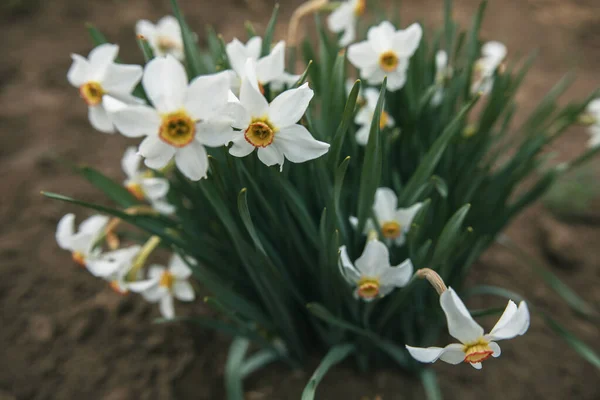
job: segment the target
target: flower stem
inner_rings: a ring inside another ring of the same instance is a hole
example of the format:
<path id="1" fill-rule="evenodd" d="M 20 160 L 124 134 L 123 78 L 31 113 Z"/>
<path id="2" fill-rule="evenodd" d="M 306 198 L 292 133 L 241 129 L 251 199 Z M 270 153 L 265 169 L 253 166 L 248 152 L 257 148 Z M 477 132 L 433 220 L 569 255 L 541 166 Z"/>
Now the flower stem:
<path id="1" fill-rule="evenodd" d="M 140 251 L 137 255 L 133 263 L 132 267 L 127 276 L 127 281 L 134 281 L 136 277 L 137 273 L 144 265 L 146 261 L 150 255 L 156 248 L 160 244 L 161 240 L 159 236 L 151 236 L 146 242 Z"/>

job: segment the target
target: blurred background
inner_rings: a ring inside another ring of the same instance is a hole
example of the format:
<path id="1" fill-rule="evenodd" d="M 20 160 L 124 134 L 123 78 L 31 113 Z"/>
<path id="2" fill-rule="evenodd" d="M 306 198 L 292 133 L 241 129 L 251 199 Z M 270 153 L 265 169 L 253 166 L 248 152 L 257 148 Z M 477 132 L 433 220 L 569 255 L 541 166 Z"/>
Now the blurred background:
<path id="1" fill-rule="evenodd" d="M 165 326 L 151 324 L 158 311 L 136 296 L 120 296 L 71 262 L 70 255 L 57 247 L 53 234 L 59 217 L 75 208 L 42 197 L 39 190 L 47 190 L 90 201 L 103 202 L 102 196 L 56 158 L 93 165 L 115 179 L 123 179 L 119 161 L 126 146 L 136 143 L 118 135 L 107 135 L 94 131 L 88 124 L 86 106 L 66 80 L 71 52 L 86 55 L 92 47 L 83 23 L 92 21 L 110 40 L 121 45 L 121 57 L 132 64 L 143 61 L 135 43 L 134 26 L 138 19 L 156 20 L 170 12 L 168 0 L 1 0 L 0 5 L 0 194 L 0 400 L 21 399 L 224 399 L 223 372 L 229 338 L 176 325 Z M 520 122 L 550 87 L 568 71 L 576 71 L 578 79 L 563 100 L 581 98 L 600 85 L 600 2 L 596 0 L 490 0 L 483 28 L 484 40 L 499 40 L 508 46 L 509 58 L 522 56 L 537 48 L 540 54 L 518 97 Z M 502 358 L 486 363 L 483 371 L 438 362 L 435 366 L 446 399 L 600 399 L 599 371 L 580 357 L 535 316 L 528 334 L 505 345 Z M 600 306 L 600 201 L 587 189 L 598 187 L 598 161 L 562 182 L 545 202 L 532 208 L 514 222 L 506 233 L 594 306 Z M 575 316 L 529 267 L 498 246 L 487 252 L 474 269 L 473 282 L 507 287 L 535 301 L 599 352 L 599 324 Z M 419 383 L 394 371 L 377 371 L 365 376 L 348 364 L 330 373 L 319 388 L 318 399 L 383 400 L 425 398 Z M 181 6 L 202 43 L 206 26 L 211 25 L 228 41 L 236 36 L 245 41 L 244 21 L 250 20 L 262 34 L 275 2 L 264 0 L 180 0 Z M 248 399 L 297 399 L 312 370 L 290 371 L 285 366 L 276 365 L 247 379 Z M 403 0 L 401 6 L 403 25 L 418 20 L 430 28 L 441 20 L 443 0 Z M 584 128 L 576 128 L 567 134 L 552 148 L 558 160 L 568 159 L 582 151 L 588 138 Z M 479 0 L 455 0 L 455 17 L 466 26 L 477 7 Z M 282 0 L 276 39 L 283 39 L 288 18 L 302 0 Z M 182 313 L 204 313 L 200 303 L 178 311 Z"/>

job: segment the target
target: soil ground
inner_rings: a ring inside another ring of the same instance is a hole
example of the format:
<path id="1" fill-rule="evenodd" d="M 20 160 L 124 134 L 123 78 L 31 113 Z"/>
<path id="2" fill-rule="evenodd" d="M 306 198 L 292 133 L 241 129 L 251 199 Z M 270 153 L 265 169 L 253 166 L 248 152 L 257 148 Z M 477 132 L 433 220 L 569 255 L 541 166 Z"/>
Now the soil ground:
<path id="1" fill-rule="evenodd" d="M 40 197 L 40 189 L 69 194 L 80 199 L 98 201 L 98 193 L 55 159 L 59 158 L 92 165 L 121 180 L 119 161 L 122 149 L 131 142 L 122 137 L 100 134 L 89 127 L 84 106 L 65 78 L 72 53 L 88 54 L 90 47 L 82 22 L 92 21 L 122 47 L 122 54 L 136 54 L 129 61 L 140 61 L 132 34 L 136 19 L 156 19 L 168 13 L 168 0 L 99 1 L 95 0 L 4 0 L 0 6 L 0 29 L 2 56 L 0 63 L 0 271 L 0 399 L 95 399 L 114 400 L 137 399 L 223 399 L 223 366 L 229 340 L 209 332 L 193 332 L 181 326 L 157 326 L 150 324 L 157 311 L 137 297 L 119 297 L 86 272 L 73 267 L 68 254 L 58 249 L 54 239 L 55 223 L 74 208 Z M 574 69 L 579 78 L 565 98 L 583 97 L 600 85 L 600 3 L 596 0 L 507 0 L 490 4 L 483 31 L 485 38 L 506 42 L 512 56 L 538 47 L 539 58 L 519 96 L 521 118 L 566 71 Z M 544 324 L 540 317 L 534 317 L 528 334 L 505 345 L 502 358 L 487 363 L 481 372 L 464 365 L 456 367 L 440 363 L 435 366 L 446 399 L 600 399 L 600 372 L 583 360 Z M 506 232 L 511 238 L 541 260 L 597 309 L 600 304 L 600 245 L 600 226 L 588 222 L 598 218 L 583 218 L 583 222 L 568 224 L 556 220 L 539 204 L 520 216 Z M 499 246 L 489 250 L 478 263 L 472 278 L 473 282 L 503 286 L 524 294 L 575 332 L 598 352 L 599 325 L 576 317 L 532 271 Z M 390 370 L 362 376 L 349 364 L 330 373 L 319 388 L 318 399 L 424 399 L 419 383 Z M 270 13 L 272 2 L 261 0 L 179 1 L 203 40 L 203 26 L 210 23 L 229 40 L 235 35 L 243 36 L 243 21 L 252 20 L 260 33 Z M 276 365 L 247 379 L 248 399 L 297 399 L 311 372 L 296 372 Z M 442 0 L 402 1 L 403 23 L 418 19 L 431 24 L 441 19 Z M 554 146 L 560 159 L 567 159 L 583 150 L 587 137 L 583 129 L 574 129 Z M 456 17 L 466 24 L 477 7 L 477 0 L 456 1 Z M 281 22 L 286 20 L 300 0 L 282 2 Z M 189 312 L 203 312 L 198 306 L 192 306 Z M 597 205 L 589 212 L 597 215 L 600 209 Z"/>

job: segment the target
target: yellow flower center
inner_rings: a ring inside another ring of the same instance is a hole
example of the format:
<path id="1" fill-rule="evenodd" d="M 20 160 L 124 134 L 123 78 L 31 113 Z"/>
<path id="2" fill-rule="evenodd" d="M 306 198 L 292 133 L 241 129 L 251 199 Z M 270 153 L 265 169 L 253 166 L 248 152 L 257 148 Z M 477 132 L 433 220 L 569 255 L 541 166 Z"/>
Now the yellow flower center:
<path id="1" fill-rule="evenodd" d="M 158 38 L 157 42 L 157 46 L 161 52 L 165 53 L 170 51 L 179 47 L 179 45 L 174 41 L 171 38 L 162 36 Z"/>
<path id="2" fill-rule="evenodd" d="M 85 257 L 83 253 L 77 251 L 73 251 L 75 252 L 72 252 L 72 258 L 75 263 L 82 267 L 85 267 Z"/>
<path id="3" fill-rule="evenodd" d="M 271 124 L 266 120 L 261 120 L 257 119 L 252 122 L 245 131 L 244 134 L 246 141 L 256 147 L 262 147 L 264 148 L 270 145 L 273 141 L 275 135 L 275 131 Z"/>
<path id="4" fill-rule="evenodd" d="M 163 272 L 160 278 L 159 285 L 166 288 L 170 290 L 172 287 L 174 283 L 175 278 L 174 278 L 173 274 L 168 271 L 164 271 L 166 272 Z"/>
<path id="5" fill-rule="evenodd" d="M 401 225 L 395 221 L 387 221 L 381 225 L 381 230 L 382 234 L 385 238 L 394 239 L 400 236 L 401 232 Z"/>
<path id="6" fill-rule="evenodd" d="M 389 117 L 388 113 L 382 110 L 380 117 L 380 121 L 379 125 L 380 129 L 384 129 L 386 126 L 388 122 Z"/>
<path id="7" fill-rule="evenodd" d="M 379 60 L 380 66 L 383 70 L 387 72 L 391 72 L 397 69 L 399 63 L 399 59 L 395 52 L 390 50 L 383 52 L 380 56 Z"/>
<path id="8" fill-rule="evenodd" d="M 109 285 L 112 290 L 121 295 L 126 295 L 128 292 L 128 290 L 123 288 L 119 285 L 118 281 L 114 280 L 109 283 Z"/>
<path id="9" fill-rule="evenodd" d="M 88 82 L 84 84 L 79 88 L 80 95 L 89 106 L 95 106 L 101 103 L 103 95 L 106 94 L 100 83 L 96 82 Z"/>
<path id="10" fill-rule="evenodd" d="M 478 363 L 488 359 L 492 356 L 493 352 L 489 346 L 489 342 L 488 342 L 482 338 L 476 342 L 469 344 L 464 345 L 463 351 L 466 355 L 464 361 L 468 363 Z"/>
<path id="11" fill-rule="evenodd" d="M 140 184 L 139 183 L 131 182 L 132 183 L 127 183 L 125 186 L 128 191 L 137 199 L 141 201 L 145 199 L 145 194 Z"/>
<path id="12" fill-rule="evenodd" d="M 379 294 L 380 286 L 379 279 L 370 277 L 364 277 L 359 280 L 358 285 L 358 295 L 362 298 L 368 300 L 374 299 Z"/>
<path id="13" fill-rule="evenodd" d="M 181 110 L 175 112 L 163 115 L 162 122 L 159 132 L 159 137 L 165 142 L 175 147 L 184 147 L 190 143 L 194 138 L 196 131 L 195 122 L 185 111 Z"/>
<path id="14" fill-rule="evenodd" d="M 361 16 L 365 13 L 366 7 L 366 0 L 358 0 L 354 8 L 354 13 L 357 17 Z"/>

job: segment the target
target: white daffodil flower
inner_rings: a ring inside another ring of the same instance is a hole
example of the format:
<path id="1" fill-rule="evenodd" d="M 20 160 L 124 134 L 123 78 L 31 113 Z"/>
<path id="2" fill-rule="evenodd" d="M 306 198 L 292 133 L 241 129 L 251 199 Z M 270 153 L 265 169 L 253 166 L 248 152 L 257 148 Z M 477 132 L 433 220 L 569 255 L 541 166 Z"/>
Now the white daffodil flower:
<path id="1" fill-rule="evenodd" d="M 288 73 L 289 72 L 284 72 L 284 74 L 279 78 L 270 82 L 270 88 L 274 91 L 279 92 L 285 90 L 286 88 L 290 88 L 300 79 L 301 75 L 297 75 Z"/>
<path id="2" fill-rule="evenodd" d="M 343 34 L 340 38 L 339 43 L 340 47 L 345 47 L 354 41 L 356 37 L 356 27 L 358 18 L 364 14 L 366 7 L 366 0 L 347 0 L 349 1 L 342 2 L 329 16 L 327 20 L 328 27 L 332 32 L 339 33 L 343 32 Z"/>
<path id="3" fill-rule="evenodd" d="M 364 91 L 365 104 L 360 109 L 356 115 L 354 120 L 357 125 L 361 125 L 356 134 L 356 140 L 359 145 L 364 146 L 368 143 L 370 129 L 379 96 L 379 91 L 373 88 L 369 88 Z M 379 123 L 380 129 L 384 129 L 386 127 L 393 127 L 395 123 L 394 119 L 384 110 L 382 110 Z"/>
<path id="4" fill-rule="evenodd" d="M 109 44 L 103 44 L 93 49 L 87 59 L 77 54 L 72 54 L 73 63 L 68 71 L 67 78 L 71 85 L 78 88 L 81 96 L 88 106 L 88 115 L 91 125 L 96 129 L 102 132 L 109 133 L 115 133 L 113 123 L 105 107 L 104 101 L 111 96 L 126 103 L 138 103 L 142 100 L 135 98 L 131 93 L 142 77 L 142 66 L 118 64 L 114 62 L 120 49 L 117 45 Z"/>
<path id="5" fill-rule="evenodd" d="M 179 60 L 183 60 L 185 56 L 181 28 L 178 21 L 175 17 L 169 15 L 160 19 L 156 25 L 147 20 L 141 20 L 136 23 L 136 34 L 144 37 L 152 49 L 155 56 L 165 56 L 170 54 Z"/>
<path id="6" fill-rule="evenodd" d="M 381 187 L 376 190 L 373 209 L 381 234 L 388 245 L 394 244 L 400 246 L 404 244 L 406 240 L 406 235 L 410 229 L 412 221 L 422 205 L 422 203 L 417 203 L 407 208 L 397 208 L 398 199 L 393 190 L 389 188 Z M 372 220 L 368 220 L 365 226 L 363 234 L 368 234 L 373 230 L 378 230 L 375 224 Z M 356 228 L 359 220 L 355 217 L 350 217 L 350 224 Z"/>
<path id="7" fill-rule="evenodd" d="M 167 201 L 166 197 L 169 190 L 169 179 L 156 177 L 150 169 L 142 170 L 140 166 L 142 158 L 138 153 L 135 147 L 127 148 L 121 161 L 121 166 L 127 177 L 123 185 L 140 201 L 146 200 L 151 203 L 152 207 L 162 214 L 171 214 L 175 211 L 175 207 Z"/>
<path id="8" fill-rule="evenodd" d="M 339 266 L 342 274 L 349 284 L 356 285 L 355 296 L 366 301 L 370 301 L 376 298 L 385 296 L 398 287 L 406 286 L 413 273 L 413 265 L 409 258 L 397 266 L 391 266 L 389 260 L 389 252 L 386 246 L 381 242 L 377 240 L 370 240 L 367 243 L 362 255 L 353 264 L 350 260 L 347 253 L 346 246 L 340 246 L 340 253 Z"/>
<path id="9" fill-rule="evenodd" d="M 159 302 L 159 308 L 162 316 L 168 319 L 174 318 L 175 314 L 173 299 L 174 297 L 181 301 L 192 301 L 196 298 L 192 285 L 187 281 L 191 275 L 191 271 L 185 262 L 177 255 L 173 255 L 170 261 L 168 269 L 158 265 L 151 265 L 148 272 L 148 280 L 140 281 L 127 284 L 130 291 L 141 293 L 148 302 Z"/>
<path id="10" fill-rule="evenodd" d="M 448 66 L 448 54 L 443 50 L 441 50 L 436 53 L 435 60 L 436 68 L 435 83 L 438 87 L 431 101 L 432 105 L 436 106 L 441 104 L 443 98 L 444 90 L 444 83 L 447 77 L 451 74 L 451 70 Z"/>
<path id="11" fill-rule="evenodd" d="M 217 74 L 200 76 L 188 84 L 188 78 L 183 65 L 171 56 L 154 58 L 146 65 L 142 81 L 145 91 L 155 108 L 143 105 L 130 106 L 112 113 L 113 120 L 118 130 L 127 137 L 146 137 L 140 145 L 139 152 L 145 159 L 145 165 L 153 169 L 164 168 L 174 156 L 175 163 L 180 171 L 191 180 L 198 180 L 207 176 L 208 158 L 204 146 L 219 147 L 231 141 L 232 131 L 229 119 L 222 114 L 221 109 L 227 104 L 229 88 L 229 80 L 226 74 L 221 73 Z"/>
<path id="12" fill-rule="evenodd" d="M 239 92 L 240 85 L 246 74 L 246 63 L 249 58 L 256 62 L 255 73 L 261 93 L 264 86 L 272 82 L 276 82 L 276 86 L 286 82 L 285 65 L 285 41 L 278 42 L 267 56 L 260 57 L 262 45 L 262 38 L 258 36 L 253 36 L 245 45 L 236 38 L 226 45 L 226 51 L 231 67 L 235 74 L 232 78 L 231 86 L 235 94 Z"/>
<path id="13" fill-rule="evenodd" d="M 590 135 L 590 138 L 587 145 L 590 148 L 600 146 L 600 99 L 595 99 L 590 102 L 587 107 L 586 112 L 590 120 L 590 126 L 588 131 Z"/>
<path id="14" fill-rule="evenodd" d="M 477 93 L 486 94 L 490 93 L 493 87 L 495 71 L 502 65 L 507 53 L 507 49 L 505 45 L 496 41 L 491 41 L 484 44 L 481 49 L 482 57 L 476 61 L 473 71 L 473 80 L 471 88 L 471 93 Z"/>
<path id="15" fill-rule="evenodd" d="M 513 301 L 509 301 L 503 314 L 490 333 L 484 335 L 484 330 L 472 317 L 462 301 L 453 289 L 449 288 L 440 295 L 440 304 L 446 316 L 450 335 L 462 343 L 450 344 L 444 348 L 436 347 L 422 348 L 406 346 L 412 357 L 421 362 L 432 363 L 439 359 L 445 362 L 456 365 L 462 362 L 470 363 L 476 369 L 482 369 L 481 362 L 491 357 L 499 357 L 502 351 L 496 341 L 514 338 L 525 333 L 529 327 L 530 319 L 528 308 L 525 302 L 521 302 L 518 307 Z"/>
<path id="16" fill-rule="evenodd" d="M 104 230 L 109 220 L 108 216 L 98 215 L 93 215 L 82 222 L 79 226 L 77 231 L 75 231 L 75 214 L 69 213 L 62 217 L 57 226 L 56 235 L 56 241 L 61 248 L 72 252 L 73 260 L 81 266 L 85 267 L 90 259 L 98 256 L 102 251 L 94 247 L 104 234 Z"/>
<path id="17" fill-rule="evenodd" d="M 102 278 L 110 283 L 111 288 L 117 293 L 124 294 L 128 292 L 127 285 L 125 281 L 126 276 L 133 266 L 133 262 L 140 250 L 142 246 L 135 245 L 129 247 L 108 252 L 103 253 L 89 260 L 87 264 L 87 268 L 94 276 Z"/>
<path id="18" fill-rule="evenodd" d="M 300 163 L 320 157 L 328 151 L 329 144 L 316 140 L 305 127 L 297 123 L 304 114 L 314 93 L 309 87 L 307 83 L 298 88 L 285 91 L 278 96 L 269 104 L 260 91 L 255 72 L 255 63 L 250 58 L 247 62 L 247 70 L 241 86 L 239 102 L 229 102 L 229 113 L 233 119 L 233 127 L 241 130 L 234 133 L 233 145 L 228 152 L 237 157 L 244 157 L 258 149 L 258 158 L 267 166 L 278 164 L 283 168 L 284 158 L 294 163 Z"/>
<path id="19" fill-rule="evenodd" d="M 401 89 L 406 81 L 406 74 L 409 64 L 409 59 L 419 46 L 422 35 L 422 28 L 416 22 L 404 30 L 396 30 L 390 22 L 386 21 L 369 29 L 366 41 L 350 45 L 348 49 L 348 58 L 351 63 L 360 70 L 360 76 L 370 84 L 380 84 L 387 75 L 387 90 L 394 91 Z"/>

